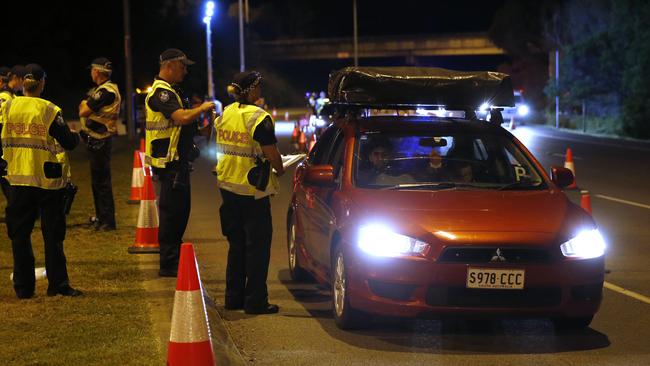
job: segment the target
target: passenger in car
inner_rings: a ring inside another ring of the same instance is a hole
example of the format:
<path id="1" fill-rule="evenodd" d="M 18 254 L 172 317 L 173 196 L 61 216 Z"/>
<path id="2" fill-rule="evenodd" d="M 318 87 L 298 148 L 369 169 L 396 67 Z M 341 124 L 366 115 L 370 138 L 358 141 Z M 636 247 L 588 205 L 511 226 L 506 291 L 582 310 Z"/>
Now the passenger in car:
<path id="1" fill-rule="evenodd" d="M 403 183 L 409 183 L 413 182 L 413 177 L 408 174 L 395 174 L 391 169 L 390 162 L 394 156 L 394 150 L 392 144 L 388 139 L 381 137 L 376 137 L 366 145 L 367 156 L 367 160 L 361 164 L 358 174 L 358 177 L 361 184 L 378 185 L 393 185 Z"/>

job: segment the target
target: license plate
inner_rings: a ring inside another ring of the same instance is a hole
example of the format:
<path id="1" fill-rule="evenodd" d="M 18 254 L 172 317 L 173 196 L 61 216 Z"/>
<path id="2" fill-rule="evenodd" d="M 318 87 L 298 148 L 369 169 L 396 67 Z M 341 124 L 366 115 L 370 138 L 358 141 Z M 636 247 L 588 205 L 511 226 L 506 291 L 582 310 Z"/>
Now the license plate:
<path id="1" fill-rule="evenodd" d="M 466 287 L 469 288 L 494 289 L 523 289 L 524 287 L 525 271 L 520 269 L 500 269 L 478 268 L 469 267 L 467 274 Z"/>

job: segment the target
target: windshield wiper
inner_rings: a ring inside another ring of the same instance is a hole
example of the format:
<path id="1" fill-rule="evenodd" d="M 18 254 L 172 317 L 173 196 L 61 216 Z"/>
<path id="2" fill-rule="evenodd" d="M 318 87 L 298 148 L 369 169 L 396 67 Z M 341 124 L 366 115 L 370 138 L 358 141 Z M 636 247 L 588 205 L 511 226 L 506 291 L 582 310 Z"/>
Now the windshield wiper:
<path id="1" fill-rule="evenodd" d="M 536 183 L 519 181 L 519 182 L 510 183 L 500 187 L 496 189 L 499 190 L 504 190 L 521 189 L 536 188 L 541 186 L 542 182 L 534 182 Z"/>
<path id="2" fill-rule="evenodd" d="M 430 183 L 407 183 L 399 184 L 392 186 L 381 188 L 384 190 L 389 190 L 410 189 L 423 189 L 423 188 L 435 190 L 455 189 L 458 185 L 452 182 L 446 182 L 434 183 L 428 182 Z"/>

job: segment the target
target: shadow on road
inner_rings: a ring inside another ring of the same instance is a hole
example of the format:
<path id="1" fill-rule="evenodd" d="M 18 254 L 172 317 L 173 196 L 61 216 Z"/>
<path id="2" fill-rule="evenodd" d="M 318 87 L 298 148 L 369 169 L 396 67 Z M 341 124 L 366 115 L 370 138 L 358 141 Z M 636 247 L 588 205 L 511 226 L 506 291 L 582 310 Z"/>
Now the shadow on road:
<path id="1" fill-rule="evenodd" d="M 307 283 L 297 283 L 292 281 L 287 270 L 280 270 L 277 277 L 289 291 L 293 297 L 319 324 L 331 337 L 357 347 L 374 350 L 397 352 L 417 352 L 439 354 L 485 353 L 492 354 L 540 354 L 589 350 L 607 347 L 611 344 L 606 335 L 590 328 L 572 332 L 556 332 L 551 322 L 545 319 L 464 320 L 460 319 L 433 320 L 375 317 L 366 329 L 354 331 L 342 331 L 335 325 L 330 308 L 331 298 L 329 288 L 313 282 Z"/>

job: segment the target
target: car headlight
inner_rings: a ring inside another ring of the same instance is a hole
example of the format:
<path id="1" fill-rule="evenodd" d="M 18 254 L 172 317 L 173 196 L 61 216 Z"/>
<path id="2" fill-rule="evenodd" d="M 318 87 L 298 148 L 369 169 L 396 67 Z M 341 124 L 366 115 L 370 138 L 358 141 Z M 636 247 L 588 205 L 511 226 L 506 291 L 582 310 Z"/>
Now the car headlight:
<path id="1" fill-rule="evenodd" d="M 410 237 L 398 234 L 381 225 L 369 225 L 363 226 L 359 229 L 358 247 L 366 253 L 375 256 L 379 256 L 390 257 L 406 255 L 416 255 L 423 254 L 428 246 L 428 244 Z"/>
<path id="2" fill-rule="evenodd" d="M 584 259 L 596 258 L 605 254 L 606 244 L 602 236 L 597 229 L 581 231 L 578 235 L 562 244 L 560 247 L 562 254 L 566 257 Z"/>
<path id="3" fill-rule="evenodd" d="M 484 102 L 484 104 L 483 102 L 479 108 L 479 111 L 484 112 L 486 112 L 490 107 L 490 105 L 486 102 Z"/>
<path id="4" fill-rule="evenodd" d="M 527 116 L 530 111 L 528 106 L 526 105 L 520 105 L 517 109 L 517 113 L 521 116 Z"/>

